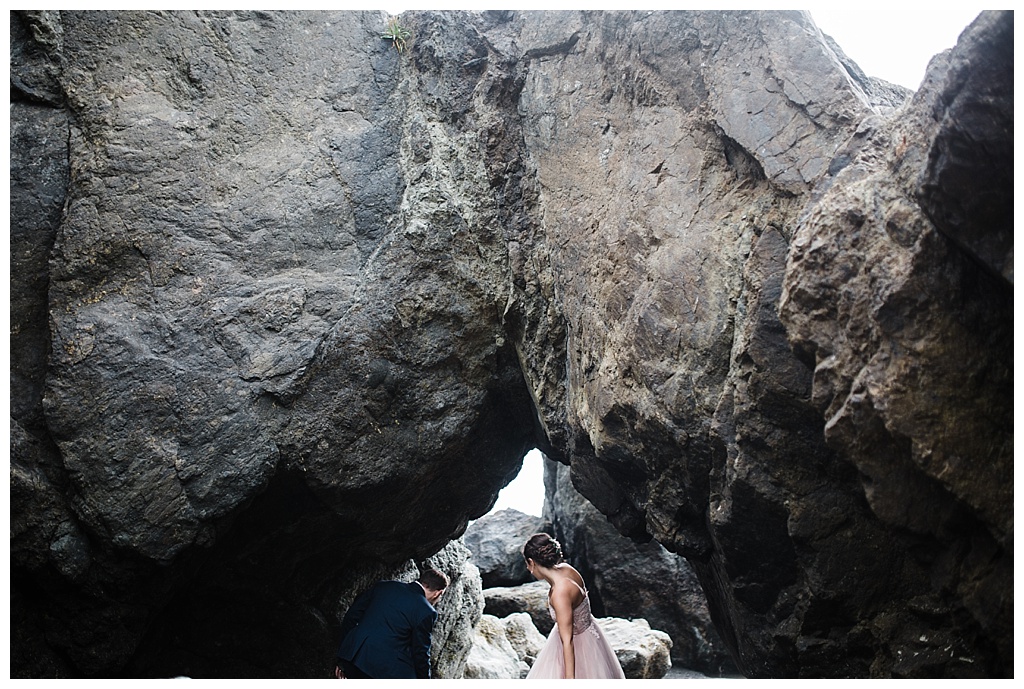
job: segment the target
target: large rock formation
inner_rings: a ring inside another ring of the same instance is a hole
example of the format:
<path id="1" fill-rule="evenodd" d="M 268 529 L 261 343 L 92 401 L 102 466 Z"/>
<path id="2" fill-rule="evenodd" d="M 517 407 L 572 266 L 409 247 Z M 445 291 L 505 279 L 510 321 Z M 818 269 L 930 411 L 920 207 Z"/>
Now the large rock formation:
<path id="1" fill-rule="evenodd" d="M 936 59 L 914 100 L 864 75 L 800 12 L 406 13 L 411 39 L 403 53 L 380 37 L 387 17 L 381 12 L 62 12 L 11 14 L 11 676 L 328 677 L 344 604 L 367 582 L 432 557 L 486 511 L 532 446 L 570 467 L 573 484 L 626 536 L 657 541 L 690 561 L 708 595 L 709 609 L 741 672 L 749 676 L 1012 676 L 1012 12 L 983 13 L 952 52 Z"/>
<path id="2" fill-rule="evenodd" d="M 825 177 L 797 225 L 789 253 L 779 310 L 792 344 L 814 372 L 809 397 L 824 419 L 824 439 L 837 457 L 855 467 L 865 501 L 885 532 L 854 560 L 837 552 L 841 540 L 863 538 L 869 532 L 853 533 L 848 515 L 796 506 L 789 510 L 789 533 L 825 571 L 850 566 L 858 575 L 825 576 L 818 594 L 844 603 L 828 612 L 852 625 L 847 645 L 817 640 L 828 653 L 850 653 L 849 640 L 860 635 L 873 645 L 885 638 L 898 651 L 886 669 L 897 675 L 1002 674 L 1012 669 L 1013 447 L 1012 154 L 1012 71 L 1006 69 L 1013 52 L 1012 15 L 985 15 L 966 31 L 957 50 L 934 59 L 924 85 L 899 118 L 886 122 L 866 120 Z M 873 576 L 877 585 L 865 591 L 858 579 Z M 877 596 L 889 587 L 897 595 Z"/>
<path id="3" fill-rule="evenodd" d="M 48 236 L 29 201 L 60 209 L 60 170 L 70 168 L 67 200 L 46 252 L 27 251 L 11 277 L 37 276 L 49 257 L 48 314 L 37 306 L 45 291 L 26 286 L 26 315 L 17 322 L 14 368 L 29 378 L 12 397 L 25 401 L 12 417 L 12 551 L 15 623 L 21 632 L 13 666 L 17 675 L 149 673 L 188 661 L 191 676 L 326 676 L 342 601 L 365 576 L 435 552 L 486 510 L 534 441 L 534 416 L 515 352 L 500 321 L 507 278 L 490 267 L 507 263 L 500 229 L 481 212 L 467 224 L 448 188 L 458 159 L 444 150 L 428 158 L 404 134 L 409 127 L 426 137 L 449 113 L 444 102 L 418 104 L 417 87 L 400 76 L 410 63 L 379 39 L 382 14 L 63 13 L 13 15 L 12 84 L 17 98 L 12 146 L 32 163 L 11 171 L 32 198 L 12 207 L 17 234 L 41 246 Z M 475 126 L 458 135 L 435 131 L 440 145 L 459 148 L 481 175 Z M 59 100 L 36 85 L 55 64 Z M 33 364 L 52 337 L 46 368 Z M 57 114 L 38 117 L 41 102 Z"/>

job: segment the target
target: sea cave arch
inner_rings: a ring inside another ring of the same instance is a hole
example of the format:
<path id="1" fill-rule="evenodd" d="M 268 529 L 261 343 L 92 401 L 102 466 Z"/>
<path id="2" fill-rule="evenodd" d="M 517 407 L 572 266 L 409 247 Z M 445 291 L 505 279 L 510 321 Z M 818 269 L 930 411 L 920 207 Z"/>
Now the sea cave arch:
<path id="1" fill-rule="evenodd" d="M 381 40 L 382 12 L 24 12 L 11 18 L 12 286 L 11 540 L 12 676 L 327 676 L 338 615 L 354 592 L 380 576 L 402 576 L 426 560 L 461 576 L 467 621 L 474 587 L 457 539 L 491 504 L 533 446 L 570 468 L 572 483 L 622 535 L 653 539 L 694 566 L 717 626 L 743 674 L 753 677 L 1013 676 L 1013 433 L 1012 12 L 984 12 L 932 66 L 916 95 L 862 74 L 803 12 L 410 12 L 408 51 Z M 439 636 L 459 645 L 454 623 Z"/>

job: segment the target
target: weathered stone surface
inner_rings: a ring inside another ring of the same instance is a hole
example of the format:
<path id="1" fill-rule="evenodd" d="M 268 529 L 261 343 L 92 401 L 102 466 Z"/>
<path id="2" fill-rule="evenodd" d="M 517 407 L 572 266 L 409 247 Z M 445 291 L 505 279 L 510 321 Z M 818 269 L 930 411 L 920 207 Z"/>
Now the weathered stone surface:
<path id="1" fill-rule="evenodd" d="M 1013 62 L 1014 40 L 1012 16 L 992 15 L 979 22 L 964 35 L 962 47 L 948 55 L 948 67 L 932 71 L 938 90 L 926 95 L 918 105 L 928 141 L 928 164 L 921 169 L 914 195 L 924 213 L 936 227 L 987 269 L 1012 285 L 1013 281 L 1013 90 L 1013 70 L 1006 67 Z"/>
<path id="2" fill-rule="evenodd" d="M 463 676 L 467 679 L 519 679 L 525 676 L 530 667 L 519 656 L 507 637 L 503 621 L 485 613 L 480 619 L 475 629 L 474 640 Z"/>
<path id="3" fill-rule="evenodd" d="M 881 114 L 892 115 L 913 93 L 906 88 L 866 74 L 856 63 L 847 56 L 841 47 L 828 34 L 821 34 L 826 46 L 835 56 L 842 65 L 848 78 L 853 82 L 855 86 L 861 89 L 874 110 Z"/>
<path id="4" fill-rule="evenodd" d="M 627 679 L 662 679 L 672 665 L 670 653 L 672 645 L 669 635 L 662 631 L 652 629 L 645 619 L 640 618 L 629 620 L 604 616 L 597 621 L 613 649 Z"/>
<path id="5" fill-rule="evenodd" d="M 213 523 L 264 489 L 274 473 L 294 473 L 343 519 L 368 528 L 366 506 L 409 518 L 401 538 L 375 538 L 363 546 L 375 557 L 390 557 L 408 541 L 422 542 L 420 556 L 447 541 L 427 534 L 408 506 L 416 491 L 441 492 L 452 509 L 450 531 L 465 525 L 466 505 L 487 506 L 474 478 L 497 483 L 510 473 L 523 453 L 490 447 L 481 434 L 500 408 L 503 423 L 528 410 L 514 358 L 502 353 L 492 290 L 472 264 L 486 260 L 489 230 L 479 237 L 434 182 L 399 167 L 401 120 L 397 54 L 368 39 L 381 19 L 378 13 L 353 14 L 333 22 L 303 14 L 149 15 L 138 13 L 107 23 L 90 14 L 66 16 L 64 76 L 79 121 L 73 139 L 76 180 L 56 251 L 67 258 L 52 272 L 51 307 L 58 317 L 47 400 L 50 425 L 77 485 L 77 509 L 94 530 L 117 535 L 117 545 L 154 560 L 167 560 L 185 548 L 209 540 Z M 163 81 L 146 91 L 119 80 L 120 53 L 147 31 L 187 44 L 208 32 L 232 33 L 231 48 L 199 42 L 196 55 L 165 51 L 143 57 Z M 446 471 L 453 457 L 493 456 L 491 464 L 472 462 L 459 482 L 405 480 L 387 467 L 439 458 L 443 446 Z M 240 89 L 228 75 L 238 68 L 259 76 L 251 87 Z M 400 228 L 392 224 L 403 201 L 417 220 Z M 307 88 L 299 73 L 336 74 Z M 92 390 L 92 405 L 83 413 L 77 391 Z M 78 460 L 94 454 L 112 458 L 103 464 Z M 453 357 L 455 342 L 476 354 Z M 459 386 L 456 370 L 468 380 L 494 382 Z M 368 91 L 356 87 L 372 80 L 383 87 Z M 140 412 L 149 422 L 125 423 Z M 511 431 L 526 437 L 530 424 Z M 359 494 L 344 498 L 346 484 Z"/>
<path id="6" fill-rule="evenodd" d="M 540 633 L 528 613 L 514 613 L 500 619 L 504 626 L 506 638 L 515 650 L 520 660 L 524 662 L 531 667 L 545 644 L 546 638 Z"/>
<path id="7" fill-rule="evenodd" d="M 469 550 L 461 539 L 452 542 L 437 554 L 427 559 L 425 563 L 449 575 L 450 584 L 437 604 L 438 616 L 432 635 L 431 661 L 433 677 L 447 679 L 463 677 L 474 641 L 474 631 L 483 613 L 484 601 L 479 570 L 470 560 Z"/>
<path id="8" fill-rule="evenodd" d="M 527 613 L 538 630 L 544 635 L 548 634 L 554 625 L 548 606 L 548 599 L 549 585 L 543 581 L 534 582 L 514 587 L 491 587 L 483 590 L 484 602 L 484 613 L 499 618 L 503 618 L 516 613 Z"/>
<path id="9" fill-rule="evenodd" d="M 412 12 L 402 16 L 414 35 L 403 54 L 381 39 L 383 12 L 61 12 L 12 15 L 12 296 L 12 441 L 12 676 L 328 677 L 344 603 L 369 582 L 435 554 L 485 512 L 532 446 L 570 467 L 573 483 L 623 534 L 656 541 L 689 559 L 707 594 L 710 613 L 743 674 L 754 676 L 1012 676 L 1012 245 L 999 227 L 1007 200 L 1005 158 L 988 157 L 1013 113 L 1006 45 L 1013 13 L 983 13 L 953 52 L 936 60 L 915 99 L 899 110 L 900 93 L 863 79 L 800 12 Z M 959 184 L 982 168 L 985 199 Z M 977 126 L 982 147 L 963 146 Z"/>
<path id="10" fill-rule="evenodd" d="M 48 309 L 53 332 L 45 399 L 46 437 L 15 458 L 35 520 L 45 510 L 74 511 L 51 537 L 54 555 L 78 580 L 68 593 L 82 601 L 70 609 L 57 595 L 28 595 L 39 616 L 52 620 L 53 661 L 70 656 L 73 673 L 151 672 L 150 652 L 188 667 L 171 673 L 200 677 L 227 671 L 242 676 L 321 676 L 333 643 L 317 618 L 334 614 L 338 596 L 365 574 L 435 552 L 485 511 L 534 441 L 529 397 L 495 305 L 508 288 L 484 163 L 476 153 L 477 127 L 464 124 L 463 135 L 431 129 L 443 115 L 426 106 L 407 109 L 399 92 L 401 57 L 379 39 L 382 14 L 204 13 L 64 13 L 60 14 L 61 42 L 31 46 L 62 66 L 60 85 L 74 119 L 70 137 L 71 187 L 51 262 Z M 217 654 L 139 645 L 146 628 L 155 639 L 192 625 L 212 600 L 253 611 L 228 617 L 206 640 L 240 647 Z M 447 148 L 418 163 L 401 136 L 407 114 Z M 59 487 L 45 490 L 43 466 L 31 452 L 59 449 Z M 244 638 L 288 629 L 296 641 L 271 653 Z M 487 193 L 451 196 L 450 179 L 471 180 Z M 15 674 L 40 675 L 42 663 L 19 664 Z M 247 655 L 239 670 L 216 656 Z M 406 153 L 417 171 L 402 168 Z"/>
<path id="11" fill-rule="evenodd" d="M 58 107 L 60 98 L 52 92 L 53 65 L 45 58 L 45 51 L 33 51 L 34 44 L 25 40 L 28 27 L 16 14 L 11 20 L 12 52 L 12 101 L 10 107 L 10 234 L 10 336 L 11 560 L 37 572 L 49 563 L 72 580 L 86 567 L 87 551 L 61 492 L 65 481 L 59 453 L 48 435 L 42 402 L 50 344 L 48 321 L 48 263 L 61 220 L 69 178 L 68 144 L 69 128 L 68 113 Z M 45 82 L 51 86 L 31 86 Z"/>
<path id="12" fill-rule="evenodd" d="M 828 184 L 855 158 L 866 132 L 883 125 L 852 89 L 842 107 L 832 98 L 826 116 L 808 107 L 776 121 L 789 141 L 805 119 L 845 132 L 818 145 L 831 161 L 826 167 L 789 161 L 752 145 L 757 133 L 743 129 L 720 102 L 715 117 L 683 107 L 690 92 L 667 89 L 672 108 L 650 100 L 651 90 L 618 91 L 601 81 L 613 59 L 627 53 L 658 54 L 620 28 L 614 45 L 583 45 L 584 31 L 570 55 L 553 57 L 531 73 L 524 95 L 527 143 L 537 163 L 557 292 L 567 315 L 567 437 L 574 485 L 625 533 L 642 539 L 647 533 L 691 561 L 708 596 L 711 615 L 743 674 L 751 676 L 1004 676 L 1008 667 L 1006 552 L 956 505 L 958 498 L 941 494 L 880 454 L 865 417 L 852 421 L 848 435 L 862 434 L 864 458 L 883 464 L 866 490 L 836 435 L 832 414 L 821 405 L 828 363 L 812 374 L 800 336 L 777 316 L 786 270 L 796 273 L 789 242 Z M 962 445 L 964 465 L 982 468 L 976 484 L 1002 517 L 1010 519 L 1009 481 L 1003 473 L 1013 431 L 1002 419 L 1012 397 L 1005 385 L 1012 353 L 989 339 L 960 350 L 978 373 L 960 388 L 966 403 L 947 397 L 916 421 L 932 428 L 953 414 L 960 418 L 955 433 L 973 434 L 980 442 Z M 897 368 L 912 359 L 897 341 L 883 336 L 877 345 L 836 307 L 887 286 L 881 275 L 859 289 L 849 281 L 859 264 L 883 270 L 894 256 L 865 261 L 858 246 L 833 247 L 810 232 L 808 241 L 836 258 L 793 310 L 811 326 L 819 319 L 833 326 L 815 342 L 848 343 L 851 354 L 880 346 Z M 1013 320 L 994 293 L 987 305 L 960 310 L 962 302 L 921 282 L 903 293 L 904 304 L 928 302 L 949 321 L 979 318 L 977 332 L 1006 332 Z M 948 548 L 934 543 L 920 552 L 899 524 L 872 510 L 886 492 L 904 495 L 903 510 L 961 527 L 966 534 Z M 907 371 L 906 395 L 927 398 L 933 386 L 927 365 Z M 800 194 L 798 177 L 813 168 L 825 175 L 813 194 Z M 976 621 L 977 580 L 996 613 Z M 946 613 L 954 616 L 943 634 L 913 634 Z M 926 339 L 943 339 L 947 326 L 936 319 L 921 332 Z M 970 551 L 981 556 L 971 575 L 959 568 Z M 945 269 L 925 258 L 921 267 L 937 276 Z M 925 131 L 912 125 L 907 140 L 923 141 Z M 553 117 L 552 98 L 573 117 Z M 656 21 L 643 25 L 645 37 L 657 36 Z M 1000 411 L 995 419 L 985 417 L 986 404 Z M 957 652 L 940 662 L 938 647 Z M 778 22 L 797 21 L 792 15 L 772 15 Z M 677 58 L 670 63 L 682 72 L 687 62 Z M 937 452 L 939 435 L 926 443 Z M 984 46 L 964 43 L 967 53 Z M 784 107 L 774 102 L 756 110 Z"/>
<path id="13" fill-rule="evenodd" d="M 24 102 L 58 107 L 64 105 L 64 93 L 61 81 L 59 58 L 63 37 L 63 27 L 59 12 L 49 11 L 29 10 L 10 14 L 10 58 L 11 102 Z M 16 183 L 23 180 L 11 180 Z"/>
<path id="14" fill-rule="evenodd" d="M 525 514 L 512 508 L 490 513 L 472 523 L 467 529 L 464 540 L 472 555 L 473 562 L 480 570 L 484 588 L 511 586 L 535 581 L 526 568 L 521 549 L 531 535 L 540 532 L 548 532 L 551 527 L 549 522 L 541 518 Z"/>
<path id="15" fill-rule="evenodd" d="M 624 618 L 642 616 L 647 622 L 671 637 L 672 664 L 714 675 L 735 674 L 736 668 L 710 617 L 706 598 L 694 571 L 682 557 L 669 552 L 656 542 L 637 543 L 618 534 L 607 520 L 571 484 L 568 467 L 545 459 L 544 463 L 546 492 L 543 514 L 551 520 L 568 559 L 585 577 L 594 615 Z"/>
<path id="16" fill-rule="evenodd" d="M 579 39 L 572 51 L 532 64 L 521 99 L 526 141 L 537 167 L 544 201 L 544 261 L 554 270 L 558 299 L 566 315 L 567 393 L 535 398 L 556 403 L 549 415 L 566 423 L 567 450 L 579 490 L 628 535 L 664 537 L 671 550 L 703 555 L 711 547 L 704 520 L 712 442 L 708 430 L 732 367 L 734 332 L 745 320 L 743 268 L 761 233 L 789 225 L 799 210 L 801 192 L 847 134 L 842 132 L 870 111 L 859 88 L 854 87 L 831 54 L 816 49 L 835 79 L 814 82 L 810 75 L 825 67 L 811 59 L 793 60 L 790 41 L 808 42 L 816 30 L 801 13 L 685 13 L 636 16 L 634 23 L 621 22 L 621 15 L 587 15 L 586 31 L 572 21 L 546 22 Z M 526 24 L 543 21 L 543 15 L 529 15 Z M 734 57 L 720 61 L 718 51 L 719 47 Z M 735 54 L 744 45 L 749 51 L 744 59 Z M 771 128 L 779 134 L 765 143 Z"/>
<path id="17" fill-rule="evenodd" d="M 1012 217 L 1012 162 L 985 154 L 1000 127 L 1012 121 L 1012 93 L 998 88 L 999 79 L 1011 79 L 1011 14 L 983 13 L 952 52 L 932 62 L 924 86 L 898 120 L 864 125 L 849 164 L 821 184 L 822 191 L 801 217 L 789 257 L 780 312 L 793 343 L 815 365 L 811 398 L 823 414 L 825 439 L 838 455 L 856 467 L 870 511 L 889 531 L 884 559 L 893 563 L 874 573 L 884 585 L 869 604 L 878 611 L 872 625 L 856 617 L 851 635 L 866 635 L 901 650 L 887 670 L 896 675 L 1002 675 L 998 658 L 1009 659 L 1013 617 L 1007 605 L 1012 588 L 1013 404 L 1012 238 L 1000 218 Z M 948 213 L 975 187 L 953 183 L 957 193 L 942 195 L 938 189 L 964 171 L 963 127 L 979 131 L 976 166 L 987 168 L 986 213 L 970 213 L 955 220 Z M 800 529 L 816 542 L 833 527 L 847 534 L 850 520 L 837 514 L 830 528 L 820 518 Z M 987 124 L 969 124 L 966 114 L 976 110 L 983 82 L 996 88 L 984 95 Z M 789 512 L 790 528 L 808 518 Z M 821 648 L 832 643 L 819 638 L 804 644 Z M 949 624 L 934 627 L 935 615 L 948 616 Z M 834 596 L 847 602 L 856 598 L 838 590 Z M 864 557 L 848 565 L 864 568 Z M 941 152 L 959 146 L 960 154 Z"/>

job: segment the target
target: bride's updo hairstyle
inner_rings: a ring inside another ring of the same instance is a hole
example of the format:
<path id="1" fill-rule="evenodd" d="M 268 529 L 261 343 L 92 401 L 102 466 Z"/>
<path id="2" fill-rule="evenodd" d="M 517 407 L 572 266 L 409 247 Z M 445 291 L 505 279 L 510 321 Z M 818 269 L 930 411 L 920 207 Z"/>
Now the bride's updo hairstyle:
<path id="1" fill-rule="evenodd" d="M 530 537 L 523 548 L 523 554 L 525 558 L 534 560 L 537 563 L 545 567 L 551 567 L 563 561 L 564 559 L 561 547 L 557 540 L 545 533 L 539 533 Z"/>

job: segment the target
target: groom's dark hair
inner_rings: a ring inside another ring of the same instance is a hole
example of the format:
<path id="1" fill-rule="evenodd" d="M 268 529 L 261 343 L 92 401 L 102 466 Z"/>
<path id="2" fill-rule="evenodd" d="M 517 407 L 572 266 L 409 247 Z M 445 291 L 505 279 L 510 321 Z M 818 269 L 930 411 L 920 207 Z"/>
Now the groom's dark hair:
<path id="1" fill-rule="evenodd" d="M 421 572 L 418 580 L 424 587 L 436 591 L 440 591 L 446 589 L 449 583 L 447 576 L 441 572 L 432 568 L 428 568 Z"/>

